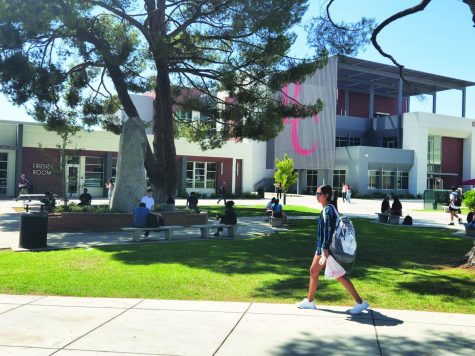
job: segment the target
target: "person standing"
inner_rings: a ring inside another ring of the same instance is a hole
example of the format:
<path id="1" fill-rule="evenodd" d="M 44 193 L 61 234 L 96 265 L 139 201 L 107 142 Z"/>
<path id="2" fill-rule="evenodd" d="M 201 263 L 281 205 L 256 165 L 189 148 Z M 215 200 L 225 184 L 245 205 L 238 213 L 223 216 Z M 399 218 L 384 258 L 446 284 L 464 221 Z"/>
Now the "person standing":
<path id="1" fill-rule="evenodd" d="M 342 183 L 342 199 L 343 203 L 344 203 L 347 197 L 347 185 L 344 183 Z"/>
<path id="2" fill-rule="evenodd" d="M 351 202 L 352 189 L 350 185 L 347 185 L 346 198 L 348 203 L 352 203 Z"/>
<path id="3" fill-rule="evenodd" d="M 336 226 L 337 215 L 334 208 L 330 203 L 332 198 L 332 187 L 328 185 L 321 186 L 317 189 L 316 198 L 318 202 L 322 205 L 322 211 L 318 220 L 317 237 L 317 248 L 310 269 L 310 275 L 308 295 L 302 302 L 296 304 L 299 309 L 317 309 L 316 305 L 314 301 L 314 296 L 318 286 L 319 275 L 326 263 L 326 259 L 329 257 L 330 253 L 329 249 Z M 355 301 L 355 305 L 347 312 L 353 315 L 358 314 L 369 308 L 368 303 L 361 298 L 351 281 L 346 275 L 336 278 L 351 295 Z"/>
<path id="4" fill-rule="evenodd" d="M 462 224 L 462 219 L 456 214 L 460 211 L 462 203 L 462 198 L 460 194 L 455 186 L 450 187 L 452 191 L 450 194 L 449 209 L 450 217 L 450 221 L 449 225 L 454 225 L 454 218 L 457 218 L 459 224 Z"/>
<path id="5" fill-rule="evenodd" d="M 219 201 L 218 199 L 217 204 L 219 204 L 221 200 L 224 200 L 224 204 L 226 205 L 226 182 L 223 182 L 220 186 L 218 190 L 219 197 Z"/>
<path id="6" fill-rule="evenodd" d="M 275 188 L 276 198 L 278 199 L 282 199 L 282 195 L 283 191 L 282 186 L 280 182 L 278 182 L 275 184 Z"/>
<path id="7" fill-rule="evenodd" d="M 154 210 L 154 205 L 153 191 L 150 187 L 149 189 L 148 187 L 146 195 L 143 198 L 142 196 L 141 202 L 145 204 L 146 208 L 150 210 L 152 213 Z"/>
<path id="8" fill-rule="evenodd" d="M 111 177 L 106 183 L 105 186 L 107 190 L 108 188 L 108 199 L 110 200 L 112 196 L 114 188 L 114 181 Z"/>
<path id="9" fill-rule="evenodd" d="M 18 187 L 20 190 L 19 194 L 21 195 L 24 194 L 31 194 L 32 186 L 32 184 L 30 180 L 28 179 L 27 178 L 25 173 L 22 173 L 19 180 Z"/>

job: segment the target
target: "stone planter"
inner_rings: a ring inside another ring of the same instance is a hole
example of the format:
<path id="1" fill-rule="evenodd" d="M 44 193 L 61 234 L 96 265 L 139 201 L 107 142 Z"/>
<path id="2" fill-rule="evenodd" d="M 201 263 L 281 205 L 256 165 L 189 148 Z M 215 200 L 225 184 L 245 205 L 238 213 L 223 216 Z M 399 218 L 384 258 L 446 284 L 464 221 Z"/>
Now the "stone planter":
<path id="1" fill-rule="evenodd" d="M 72 231 L 76 232 L 83 231 L 119 231 L 121 227 L 131 226 L 132 220 L 132 213 L 105 213 L 83 212 L 64 212 L 62 213 L 57 213 L 49 214 L 48 221 L 48 232 L 65 232 Z"/>

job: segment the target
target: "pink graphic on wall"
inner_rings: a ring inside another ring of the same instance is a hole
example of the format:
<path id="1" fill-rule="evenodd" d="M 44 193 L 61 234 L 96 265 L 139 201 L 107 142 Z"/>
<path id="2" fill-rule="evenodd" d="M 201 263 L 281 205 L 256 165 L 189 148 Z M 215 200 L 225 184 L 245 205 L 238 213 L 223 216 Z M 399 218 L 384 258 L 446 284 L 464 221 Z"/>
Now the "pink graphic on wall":
<path id="1" fill-rule="evenodd" d="M 284 118 L 284 125 L 292 125 L 291 130 L 291 141 L 295 151 L 298 155 L 306 156 L 311 155 L 317 148 L 319 144 L 315 143 L 308 149 L 304 148 L 300 145 L 299 134 L 299 123 L 300 119 L 296 118 Z M 289 85 L 284 86 L 282 90 L 284 94 L 282 99 L 282 103 L 287 106 L 292 101 L 296 105 L 300 105 L 298 99 L 300 95 L 301 87 L 301 83 L 294 83 L 294 92 L 292 96 L 289 96 Z M 315 124 L 318 124 L 319 117 L 316 113 L 313 117 Z"/>

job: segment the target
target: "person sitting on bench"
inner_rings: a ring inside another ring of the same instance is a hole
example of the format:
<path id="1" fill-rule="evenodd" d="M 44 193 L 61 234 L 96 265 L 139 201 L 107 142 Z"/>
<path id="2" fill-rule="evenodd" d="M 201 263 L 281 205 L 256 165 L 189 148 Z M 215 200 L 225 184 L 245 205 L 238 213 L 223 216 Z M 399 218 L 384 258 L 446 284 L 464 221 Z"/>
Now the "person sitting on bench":
<path id="1" fill-rule="evenodd" d="M 390 213 L 390 196 L 388 195 L 386 195 L 383 200 L 381 204 L 381 213 L 387 215 L 391 214 Z"/>
<path id="2" fill-rule="evenodd" d="M 80 202 L 78 205 L 82 206 L 91 205 L 92 197 L 88 192 L 88 189 L 84 187 L 83 192 L 79 197 Z"/>
<path id="3" fill-rule="evenodd" d="M 277 198 L 273 197 L 272 198 L 267 204 L 265 208 L 266 214 L 267 216 L 271 216 L 272 214 L 272 207 L 276 200 L 276 199 Z"/>
<path id="4" fill-rule="evenodd" d="M 150 209 L 146 207 L 145 203 L 141 202 L 142 203 L 139 203 L 138 207 L 134 208 L 133 215 L 132 227 L 147 227 L 147 217 L 150 213 Z M 149 231 L 145 231 L 143 236 L 147 237 L 149 235 Z"/>
<path id="5" fill-rule="evenodd" d="M 403 216 L 402 215 L 402 205 L 398 198 L 396 197 L 394 197 L 392 206 L 391 207 L 391 211 L 390 209 L 391 215 Z"/>
<path id="6" fill-rule="evenodd" d="M 188 198 L 187 197 L 186 206 L 190 209 L 196 211 L 194 212 L 199 212 L 198 207 L 197 209 L 198 201 L 198 197 L 197 197 L 195 192 L 191 192 Z"/>
<path id="7" fill-rule="evenodd" d="M 220 219 L 220 224 L 231 225 L 236 225 L 237 221 L 237 216 L 236 212 L 233 207 L 235 203 L 231 200 L 230 200 L 225 203 L 225 211 L 224 215 L 221 215 L 216 217 Z M 213 236 L 219 236 L 219 233 L 224 230 L 221 227 L 217 229 L 216 233 L 213 234 Z"/>

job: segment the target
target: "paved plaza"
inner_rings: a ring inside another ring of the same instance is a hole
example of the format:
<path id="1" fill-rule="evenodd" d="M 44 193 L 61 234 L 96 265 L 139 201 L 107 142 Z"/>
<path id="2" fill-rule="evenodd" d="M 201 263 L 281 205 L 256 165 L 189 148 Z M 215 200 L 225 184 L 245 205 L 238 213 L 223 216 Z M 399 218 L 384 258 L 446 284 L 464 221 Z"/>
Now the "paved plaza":
<path id="1" fill-rule="evenodd" d="M 243 303 L 227 302 L 102 298 L 89 298 L 0 294 L 0 356 L 44 356 L 49 355 L 70 356 L 193 355 L 431 355 L 473 355 L 475 344 L 475 315 L 374 309 L 358 316 L 351 316 L 345 312 L 348 308 L 333 306 L 318 306 L 318 310 L 300 310 L 290 304 Z M 48 235 L 48 244 L 59 248 L 80 246 L 72 242 L 79 238 L 84 245 L 130 243 L 130 235 L 122 233 L 56 233 Z M 0 248 L 9 248 L 18 243 L 19 215 L 11 209 L 21 203 L 0 200 Z M 422 201 L 403 202 L 404 211 L 414 218 L 415 226 L 427 226 L 448 228 L 448 214 L 421 212 Z M 379 201 L 353 199 L 352 204 L 339 204 L 340 211 L 350 216 L 376 218 L 375 212 L 379 211 Z M 275 231 L 261 218 L 239 218 L 242 237 L 269 233 Z M 314 197 L 291 197 L 286 203 L 316 207 Z M 248 200 L 236 204 L 264 204 L 264 200 Z M 456 234 L 462 235 L 462 226 L 449 227 Z M 201 200 L 201 204 L 215 204 L 214 200 Z M 67 246 L 60 246 L 60 240 L 67 241 Z M 184 205 L 184 201 L 178 200 L 177 205 Z M 194 237 L 179 236 L 185 239 Z"/>

